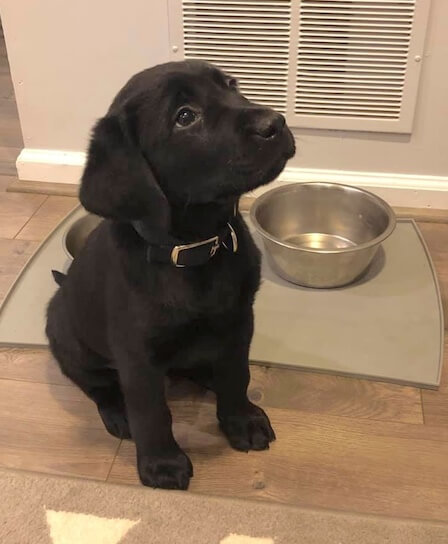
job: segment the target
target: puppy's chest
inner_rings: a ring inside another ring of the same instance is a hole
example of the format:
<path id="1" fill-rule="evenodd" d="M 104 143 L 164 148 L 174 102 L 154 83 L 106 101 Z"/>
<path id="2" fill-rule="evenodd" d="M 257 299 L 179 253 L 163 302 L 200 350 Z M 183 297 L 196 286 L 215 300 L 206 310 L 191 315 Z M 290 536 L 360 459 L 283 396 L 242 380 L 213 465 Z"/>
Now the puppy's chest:
<path id="1" fill-rule="evenodd" d="M 218 266 L 205 268 L 197 273 L 188 273 L 177 277 L 175 281 L 169 283 L 171 288 L 167 285 L 164 291 L 165 304 L 181 311 L 204 314 L 212 314 L 232 311 L 241 304 L 252 299 L 259 285 L 259 272 L 256 266 L 249 266 L 246 262 L 243 267 L 240 263 L 232 263 L 230 258 L 228 263 L 222 263 Z"/>
<path id="2" fill-rule="evenodd" d="M 151 280 L 147 291 L 150 296 L 150 304 L 156 311 L 157 320 L 161 320 L 170 324 L 177 323 L 182 323 L 188 320 L 216 315 L 232 314 L 240 308 L 246 307 L 252 303 L 260 282 L 260 253 L 246 230 L 242 228 L 238 230 L 239 238 L 239 245 L 237 253 L 230 252 L 223 248 L 206 264 L 190 268 L 158 267 L 151 276 Z"/>

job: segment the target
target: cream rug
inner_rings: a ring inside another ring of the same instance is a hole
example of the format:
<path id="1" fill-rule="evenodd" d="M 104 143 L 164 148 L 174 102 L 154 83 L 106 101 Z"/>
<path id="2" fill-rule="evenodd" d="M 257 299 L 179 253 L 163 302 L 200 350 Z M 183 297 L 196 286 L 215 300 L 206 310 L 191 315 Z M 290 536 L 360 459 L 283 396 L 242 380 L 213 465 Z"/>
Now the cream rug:
<path id="1" fill-rule="evenodd" d="M 448 540 L 448 525 L 429 522 L 417 522 L 293 508 L 285 506 L 206 497 L 184 492 L 168 492 L 139 487 L 118 486 L 83 480 L 72 480 L 22 472 L 0 471 L 0 544 L 384 544 L 446 544 Z"/>

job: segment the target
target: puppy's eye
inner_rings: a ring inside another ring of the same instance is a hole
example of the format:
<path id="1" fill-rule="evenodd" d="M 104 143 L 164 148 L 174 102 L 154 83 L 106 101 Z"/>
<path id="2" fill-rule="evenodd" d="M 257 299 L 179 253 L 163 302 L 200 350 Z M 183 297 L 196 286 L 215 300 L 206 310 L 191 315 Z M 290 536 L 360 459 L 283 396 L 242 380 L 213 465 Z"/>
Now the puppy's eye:
<path id="1" fill-rule="evenodd" d="M 228 87 L 233 90 L 238 90 L 238 83 L 237 79 L 233 78 L 230 78 L 228 82 Z"/>
<path id="2" fill-rule="evenodd" d="M 190 125 L 195 122 L 198 116 L 196 112 L 190 109 L 185 107 L 180 110 L 177 115 L 176 120 L 176 125 L 181 127 L 185 127 Z"/>

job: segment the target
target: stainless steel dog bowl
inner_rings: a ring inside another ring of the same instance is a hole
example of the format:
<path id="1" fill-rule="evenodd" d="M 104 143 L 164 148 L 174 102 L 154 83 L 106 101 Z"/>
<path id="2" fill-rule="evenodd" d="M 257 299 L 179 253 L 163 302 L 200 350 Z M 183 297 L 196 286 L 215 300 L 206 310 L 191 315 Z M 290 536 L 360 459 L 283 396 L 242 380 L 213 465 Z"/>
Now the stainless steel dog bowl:
<path id="1" fill-rule="evenodd" d="M 63 237 L 63 246 L 68 258 L 73 259 L 77 256 L 84 245 L 89 235 L 102 220 L 101 218 L 92 214 L 87 214 L 72 224 Z"/>
<path id="2" fill-rule="evenodd" d="M 323 288 L 339 287 L 350 283 L 360 277 L 366 270 L 382 242 L 393 232 L 396 222 L 394 212 L 388 204 L 378 197 L 366 191 L 350 186 L 327 183 L 298 183 L 271 190 L 259 197 L 251 208 L 251 217 L 254 225 L 261 234 L 271 263 L 278 274 L 289 281 L 308 287 Z"/>

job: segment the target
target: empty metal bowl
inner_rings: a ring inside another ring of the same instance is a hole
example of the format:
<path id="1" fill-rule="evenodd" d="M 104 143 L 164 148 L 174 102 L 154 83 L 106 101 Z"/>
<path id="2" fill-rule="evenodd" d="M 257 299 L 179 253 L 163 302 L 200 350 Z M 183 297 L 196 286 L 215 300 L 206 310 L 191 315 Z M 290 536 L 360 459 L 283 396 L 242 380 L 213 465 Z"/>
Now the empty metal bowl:
<path id="1" fill-rule="evenodd" d="M 349 284 L 358 278 L 365 272 L 382 242 L 393 232 L 396 224 L 395 214 L 389 205 L 377 196 L 366 191 L 350 186 L 328 183 L 298 183 L 288 185 L 269 191 L 258 198 L 252 206 L 251 216 L 254 226 L 262 236 L 266 250 L 272 265 L 278 274 L 289 281 L 308 287 L 323 288 L 337 287 Z"/>
<path id="2" fill-rule="evenodd" d="M 87 214 L 76 221 L 72 224 L 63 237 L 63 246 L 68 258 L 73 259 L 77 256 L 84 245 L 89 235 L 102 220 L 101 218 L 92 214 Z"/>

